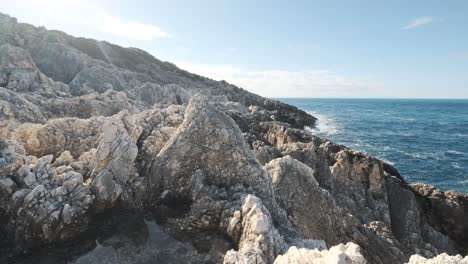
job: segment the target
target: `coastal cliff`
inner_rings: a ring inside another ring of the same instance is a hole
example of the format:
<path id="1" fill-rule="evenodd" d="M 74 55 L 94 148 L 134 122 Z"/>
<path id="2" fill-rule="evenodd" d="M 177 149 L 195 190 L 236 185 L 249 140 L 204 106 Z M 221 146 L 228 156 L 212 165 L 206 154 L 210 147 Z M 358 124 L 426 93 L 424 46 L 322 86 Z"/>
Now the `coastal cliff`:
<path id="1" fill-rule="evenodd" d="M 141 50 L 121 47 L 105 42 L 73 37 L 63 33 L 20 23 L 14 18 L 0 14 L 0 227 L 0 263 L 33 263 L 37 260 L 61 263 L 207 263 L 427 263 L 468 261 L 456 254 L 466 255 L 468 250 L 468 194 L 444 192 L 427 185 L 407 183 L 394 167 L 380 160 L 305 132 L 304 127 L 314 127 L 316 118 L 295 107 L 256 95 L 223 81 L 219 82 L 184 71 Z"/>

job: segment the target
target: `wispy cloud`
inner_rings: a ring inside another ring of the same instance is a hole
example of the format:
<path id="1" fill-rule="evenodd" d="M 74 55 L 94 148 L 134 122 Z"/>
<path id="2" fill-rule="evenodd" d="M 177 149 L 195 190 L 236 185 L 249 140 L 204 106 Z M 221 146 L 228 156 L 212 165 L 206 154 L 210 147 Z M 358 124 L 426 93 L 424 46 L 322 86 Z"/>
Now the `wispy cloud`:
<path id="1" fill-rule="evenodd" d="M 408 30 L 410 29 L 413 29 L 421 26 L 429 24 L 434 22 L 434 18 L 429 16 L 421 16 L 423 17 L 419 17 L 413 20 L 402 28 Z"/>
<path id="2" fill-rule="evenodd" d="M 102 23 L 98 27 L 100 31 L 118 36 L 136 40 L 142 40 L 149 41 L 155 38 L 165 38 L 169 37 L 169 34 L 162 30 L 157 26 L 138 22 L 128 21 L 123 21 L 117 17 L 109 15 L 104 15 L 102 18 Z"/>
<path id="3" fill-rule="evenodd" d="M 368 77 L 356 78 L 349 77 L 325 70 L 303 71 L 269 70 L 251 71 L 228 65 L 219 65 L 197 64 L 186 62 L 180 62 L 175 64 L 184 69 L 217 80 L 225 80 L 260 95 L 268 97 L 368 97 L 368 92 L 374 90 L 381 89 L 383 85 Z"/>

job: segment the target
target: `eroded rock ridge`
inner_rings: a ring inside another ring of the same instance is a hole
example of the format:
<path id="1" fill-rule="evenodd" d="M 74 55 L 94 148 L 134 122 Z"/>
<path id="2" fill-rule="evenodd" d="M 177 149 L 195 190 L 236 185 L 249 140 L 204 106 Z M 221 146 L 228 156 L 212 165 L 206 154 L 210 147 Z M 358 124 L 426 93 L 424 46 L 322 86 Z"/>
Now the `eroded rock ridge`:
<path id="1" fill-rule="evenodd" d="M 439 260 L 461 262 L 468 249 L 468 195 L 454 192 L 443 192 L 427 185 L 406 183 L 395 168 L 375 158 L 304 132 L 304 126 L 314 126 L 315 118 L 294 107 L 255 95 L 235 86 L 188 73 L 143 51 L 71 36 L 64 33 L 19 23 L 14 18 L 0 14 L 0 240 L 0 263 L 32 263 L 39 258 L 43 248 L 68 252 L 50 260 L 59 263 L 189 263 L 406 263 L 435 263 Z"/>

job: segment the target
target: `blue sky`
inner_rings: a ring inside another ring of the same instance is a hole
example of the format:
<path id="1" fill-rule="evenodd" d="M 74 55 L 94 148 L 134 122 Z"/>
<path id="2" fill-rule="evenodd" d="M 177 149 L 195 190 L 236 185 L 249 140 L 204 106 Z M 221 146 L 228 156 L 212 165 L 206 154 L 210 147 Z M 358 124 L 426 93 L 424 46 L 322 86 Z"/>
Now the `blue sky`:
<path id="1" fill-rule="evenodd" d="M 73 35 L 100 39 L 126 46 L 134 46 L 148 51 L 160 59 L 173 62 L 182 68 L 219 80 L 223 79 L 259 94 L 271 97 L 439 98 L 468 98 L 468 1 L 461 0 L 433 1 L 368 1 L 364 0 L 346 1 L 289 1 L 203 0 L 195 1 L 105 0 L 101 1 L 85 0 L 1 0 L 0 11 L 16 17 L 21 21 L 64 31 Z"/>

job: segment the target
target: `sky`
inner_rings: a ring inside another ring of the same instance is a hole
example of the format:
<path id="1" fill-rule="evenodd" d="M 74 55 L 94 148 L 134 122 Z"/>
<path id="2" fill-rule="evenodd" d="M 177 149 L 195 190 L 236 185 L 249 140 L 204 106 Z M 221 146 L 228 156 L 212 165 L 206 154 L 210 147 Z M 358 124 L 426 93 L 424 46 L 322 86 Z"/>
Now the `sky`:
<path id="1" fill-rule="evenodd" d="M 294 1 L 266 0 L 196 0 L 188 1 L 126 0 L 0 0 L 0 12 L 17 17 L 19 21 L 62 31 L 77 36 L 104 40 L 124 46 L 144 49 L 159 59 L 172 62 L 183 69 L 218 80 L 224 80 L 266 97 L 361 98 L 468 98 L 468 0 L 414 0 L 410 1 L 338 0 L 315 1 L 311 0 Z"/>

